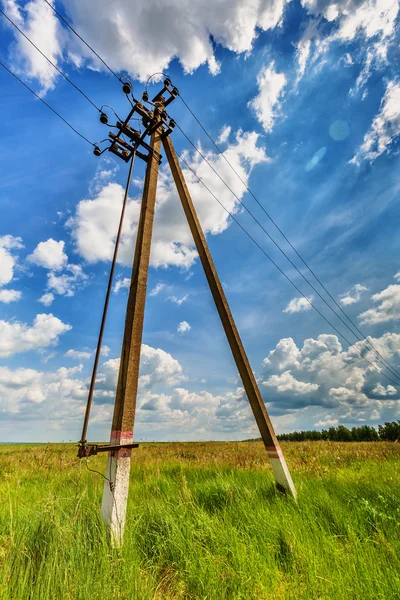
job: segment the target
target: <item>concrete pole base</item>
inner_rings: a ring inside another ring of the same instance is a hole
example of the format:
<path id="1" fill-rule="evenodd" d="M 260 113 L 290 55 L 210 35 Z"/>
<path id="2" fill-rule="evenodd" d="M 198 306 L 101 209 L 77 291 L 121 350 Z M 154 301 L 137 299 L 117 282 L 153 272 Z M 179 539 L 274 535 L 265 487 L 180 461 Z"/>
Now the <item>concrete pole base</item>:
<path id="1" fill-rule="evenodd" d="M 282 452 L 279 446 L 268 446 L 267 449 L 268 456 L 279 488 L 283 491 L 291 495 L 296 501 L 297 495 L 288 467 Z"/>
<path id="2" fill-rule="evenodd" d="M 124 449 L 109 454 L 107 462 L 106 478 L 104 484 L 101 514 L 107 528 L 110 539 L 111 545 L 117 548 L 122 546 L 126 519 L 126 515 L 129 487 L 129 483 L 131 456 L 131 449 Z M 129 435 L 123 437 L 115 435 L 111 436 L 110 444 L 127 444 L 132 442 L 132 433 Z"/>

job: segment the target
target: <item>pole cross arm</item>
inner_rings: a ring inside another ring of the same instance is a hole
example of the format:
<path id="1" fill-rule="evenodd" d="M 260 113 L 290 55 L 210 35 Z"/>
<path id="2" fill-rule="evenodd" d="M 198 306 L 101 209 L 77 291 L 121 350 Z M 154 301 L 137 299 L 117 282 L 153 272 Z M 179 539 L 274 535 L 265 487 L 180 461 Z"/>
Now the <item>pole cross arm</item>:
<path id="1" fill-rule="evenodd" d="M 124 121 L 118 120 L 114 126 L 119 132 L 108 132 L 111 139 L 111 145 L 102 151 L 97 145 L 94 150 L 95 156 L 101 156 L 106 149 L 127 163 L 135 154 L 146 162 L 153 154 L 160 165 L 162 156 L 145 140 L 157 132 L 163 137 L 168 137 L 175 127 L 175 121 L 170 117 L 165 109 L 179 94 L 178 89 L 172 86 L 170 79 L 166 77 L 163 87 L 150 102 L 147 91 L 143 92 L 143 102 L 138 101 L 132 96 L 134 103 L 132 107 Z M 143 133 L 131 127 L 130 121 L 135 118 L 143 123 L 144 129 Z M 100 120 L 104 125 L 108 125 L 108 116 L 101 111 Z M 126 141 L 122 136 L 126 136 L 130 142 Z M 147 102 L 151 107 L 146 106 Z"/>

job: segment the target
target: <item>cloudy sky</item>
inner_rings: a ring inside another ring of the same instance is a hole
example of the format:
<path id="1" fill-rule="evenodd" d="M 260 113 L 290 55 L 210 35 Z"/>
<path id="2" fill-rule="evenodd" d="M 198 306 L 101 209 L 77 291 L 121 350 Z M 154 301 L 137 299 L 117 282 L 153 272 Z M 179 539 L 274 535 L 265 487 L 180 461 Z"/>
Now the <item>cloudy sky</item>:
<path id="1" fill-rule="evenodd" d="M 188 169 L 184 171 L 226 293 L 268 409 L 278 432 L 338 425 L 376 424 L 400 418 L 400 326 L 399 147 L 400 119 L 399 22 L 398 0 L 219 0 L 211 5 L 207 1 L 155 0 L 52 0 L 54 6 L 98 52 L 115 72 L 132 80 L 136 97 L 141 95 L 148 75 L 165 71 L 240 176 L 240 180 L 178 98 L 169 112 L 231 189 L 227 187 L 176 128 L 172 137 L 178 152 L 255 241 L 251 240 Z M 128 166 L 107 153 L 96 159 L 91 148 L 6 71 L 0 68 L 1 171 L 0 190 L 0 435 L 1 441 L 50 441 L 79 439 L 112 252 Z M 241 439 L 258 435 L 213 303 L 165 159 L 160 172 L 147 301 L 135 439 Z M 57 17 L 45 0 L 0 0 L 1 8 L 29 38 L 99 106 L 106 104 L 123 116 L 130 109 L 119 83 Z M 144 168 L 136 162 L 100 365 L 89 438 L 108 439 L 111 421 Z M 108 135 L 94 107 L 66 81 L 4 17 L 0 16 L 0 60 L 93 143 Z M 329 297 L 268 217 L 265 209 L 330 293 Z M 265 231 L 283 248 L 291 263 L 266 235 Z M 157 88 L 157 76 L 149 84 L 150 93 Z M 241 203 L 260 221 L 260 227 Z M 364 335 L 372 345 L 358 341 Z"/>

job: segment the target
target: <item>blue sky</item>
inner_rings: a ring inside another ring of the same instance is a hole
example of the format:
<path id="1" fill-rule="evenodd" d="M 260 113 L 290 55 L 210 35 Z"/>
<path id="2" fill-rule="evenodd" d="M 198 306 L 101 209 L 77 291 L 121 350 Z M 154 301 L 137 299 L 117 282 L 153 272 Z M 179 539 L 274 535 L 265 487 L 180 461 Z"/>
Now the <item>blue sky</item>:
<path id="1" fill-rule="evenodd" d="M 400 371 L 399 153 L 400 113 L 398 6 L 394 0 L 355 2 L 260 2 L 221 2 L 211 10 L 203 0 L 187 4 L 170 0 L 161 7 L 153 1 L 100 3 L 90 0 L 71 0 L 54 4 L 117 73 L 130 76 L 136 97 L 141 95 L 146 78 L 156 71 L 167 71 L 182 95 L 259 200 L 341 306 L 390 364 Z M 79 438 L 127 167 L 107 153 L 96 159 L 91 148 L 2 68 L 1 71 L 0 293 L 0 434 L 3 441 L 53 441 Z M 187 180 L 243 341 L 277 431 L 365 423 L 373 425 L 400 417 L 400 389 L 370 351 L 365 362 L 362 342 L 352 347 L 331 328 L 278 271 L 186 169 Z M 135 439 L 240 439 L 258 435 L 164 159 L 160 174 L 143 343 L 140 386 Z M 119 83 L 65 27 L 43 0 L 2 0 L 1 9 L 98 105 L 109 104 L 121 115 L 129 109 Z M 109 434 L 144 168 L 137 160 L 108 320 L 90 431 L 91 439 L 107 439 Z M 107 136 L 95 109 L 71 86 L 2 17 L 0 59 L 93 143 Z M 352 344 L 357 341 L 287 261 L 176 128 L 172 137 L 177 150 L 285 273 Z M 235 192 L 310 281 L 311 276 L 178 99 L 169 112 Z"/>

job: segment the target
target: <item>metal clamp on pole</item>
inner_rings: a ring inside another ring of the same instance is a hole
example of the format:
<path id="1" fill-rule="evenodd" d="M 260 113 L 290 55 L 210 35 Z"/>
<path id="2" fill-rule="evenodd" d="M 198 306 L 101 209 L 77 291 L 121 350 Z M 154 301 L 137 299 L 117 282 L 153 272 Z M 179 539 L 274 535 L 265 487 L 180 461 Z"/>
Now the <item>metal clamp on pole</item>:
<path id="1" fill-rule="evenodd" d="M 91 444 L 81 443 L 78 448 L 78 457 L 83 458 L 92 456 L 96 455 L 101 452 L 111 452 L 112 454 L 121 450 L 130 450 L 139 446 L 138 443 L 125 444 L 117 445 L 105 445 Z"/>

